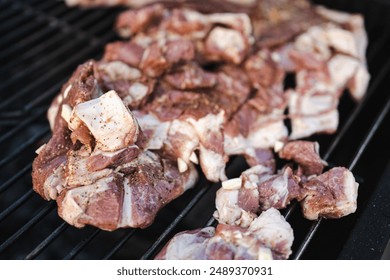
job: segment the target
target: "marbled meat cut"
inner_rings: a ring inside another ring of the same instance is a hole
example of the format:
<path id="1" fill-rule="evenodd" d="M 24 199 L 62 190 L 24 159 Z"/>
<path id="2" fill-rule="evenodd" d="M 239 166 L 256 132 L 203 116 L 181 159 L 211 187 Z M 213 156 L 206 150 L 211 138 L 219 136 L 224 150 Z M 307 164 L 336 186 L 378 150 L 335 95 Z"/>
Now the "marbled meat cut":
<path id="1" fill-rule="evenodd" d="M 286 142 L 318 133 L 334 133 L 338 125 L 338 101 L 346 88 L 355 100 L 362 99 L 369 79 L 365 61 L 366 38 L 362 16 L 332 11 L 311 5 L 307 0 L 247 1 L 209 1 L 204 5 L 196 1 L 181 1 L 180 5 L 171 1 L 109 1 L 67 0 L 68 5 L 132 5 L 140 8 L 125 11 L 118 16 L 115 27 L 122 40 L 107 44 L 102 58 L 98 61 L 89 61 L 78 68 L 48 109 L 48 118 L 54 135 L 41 150 L 33 165 L 33 188 L 44 198 L 57 200 L 60 215 L 69 223 L 79 227 L 88 224 L 109 230 L 121 227 L 145 227 L 150 225 L 159 209 L 195 184 L 197 176 L 194 165 L 199 165 L 206 178 L 214 182 L 222 181 L 232 192 L 219 196 L 224 198 L 217 202 L 221 221 L 247 227 L 259 212 L 273 207 L 283 208 L 293 199 L 301 200 L 307 217 L 337 217 L 353 211 L 353 183 L 351 189 L 327 181 L 322 174 L 325 163 L 319 158 L 316 144 L 303 142 Z M 225 168 L 230 156 L 243 155 L 251 168 L 240 177 L 226 182 Z M 277 145 L 280 158 L 295 161 L 298 169 L 288 165 L 277 173 L 273 149 Z M 350 182 L 352 177 L 345 173 L 337 182 Z M 322 190 L 329 199 L 319 201 L 318 194 Z M 291 133 L 286 126 L 286 119 L 291 121 Z M 328 174 L 340 176 L 340 172 L 332 171 Z M 326 203 L 328 209 L 321 210 Z"/>
<path id="2" fill-rule="evenodd" d="M 275 174 L 271 168 L 263 165 L 257 165 L 243 172 L 240 177 L 222 182 L 222 187 L 217 192 L 215 218 L 221 223 L 246 227 L 256 218 L 257 214 L 270 208 L 283 209 L 294 199 L 300 202 L 302 207 L 304 216 L 308 219 L 315 220 L 320 217 L 329 218 L 339 218 L 355 212 L 357 203 L 358 184 L 350 171 L 343 167 L 335 167 L 326 172 L 322 173 L 324 166 L 318 154 L 318 143 L 305 141 L 291 141 L 278 150 L 280 157 L 293 160 L 299 167 L 294 171 L 289 164 Z M 309 165 L 313 169 L 306 169 Z"/>
<path id="3" fill-rule="evenodd" d="M 107 230 L 112 230 L 123 227 L 146 227 L 152 223 L 157 212 L 166 204 L 194 185 L 197 179 L 197 172 L 191 163 L 185 172 L 179 172 L 175 162 L 143 148 L 144 136 L 137 121 L 115 91 L 110 91 L 104 94 L 100 90 L 94 77 L 94 62 L 88 62 L 79 68 L 63 88 L 61 101 L 55 100 L 57 109 L 53 123 L 53 135 L 49 142 L 41 149 L 33 165 L 33 174 L 34 190 L 47 200 L 53 199 L 57 201 L 59 215 L 67 222 L 77 227 L 82 227 L 87 224 Z"/>
<path id="4" fill-rule="evenodd" d="M 277 209 L 271 208 L 262 213 L 259 217 L 255 219 L 245 228 L 237 226 L 224 224 L 219 224 L 216 228 L 212 227 L 208 227 L 201 229 L 181 232 L 175 235 L 165 246 L 156 257 L 156 259 L 171 260 L 260 260 L 287 259 L 291 253 L 291 248 L 294 238 L 293 231 L 291 227 Z"/>

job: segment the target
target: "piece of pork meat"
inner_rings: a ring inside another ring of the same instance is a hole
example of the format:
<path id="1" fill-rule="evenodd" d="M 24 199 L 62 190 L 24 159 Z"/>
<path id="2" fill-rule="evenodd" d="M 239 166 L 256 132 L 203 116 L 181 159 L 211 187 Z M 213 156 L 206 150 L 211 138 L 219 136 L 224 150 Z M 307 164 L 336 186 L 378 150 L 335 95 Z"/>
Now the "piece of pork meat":
<path id="1" fill-rule="evenodd" d="M 155 77 L 161 74 L 170 67 L 169 58 L 169 52 L 173 56 L 178 53 L 185 53 L 180 49 L 187 49 L 187 55 L 196 50 L 196 60 L 203 64 L 213 62 L 225 62 L 239 64 L 242 62 L 249 52 L 253 43 L 251 22 L 249 17 L 243 13 L 219 13 L 203 14 L 197 11 L 185 8 L 177 9 L 163 9 L 161 5 L 157 4 L 134 10 L 130 10 L 123 13 L 119 16 L 116 25 L 119 34 L 126 38 L 132 35 L 131 43 L 142 47 L 144 51 L 140 67 L 143 68 L 147 75 Z M 186 43 L 186 48 L 178 48 L 178 43 L 170 43 L 175 40 L 179 40 Z"/>
<path id="2" fill-rule="evenodd" d="M 266 151 L 274 146 L 277 141 L 285 141 L 288 136 L 288 131 L 284 123 L 284 112 L 286 105 L 285 98 L 280 88 L 275 87 L 265 90 L 261 87 L 255 96 L 250 99 L 235 113 L 230 121 L 225 125 L 224 134 L 225 141 L 224 148 L 227 155 L 243 155 L 248 159 L 248 163 L 252 166 L 256 164 L 264 164 L 269 161 L 272 166 L 272 154 Z"/>
<path id="3" fill-rule="evenodd" d="M 239 177 L 222 182 L 222 187 L 217 191 L 216 202 L 216 210 L 214 216 L 219 222 L 234 225 L 247 226 L 256 216 L 260 212 L 270 208 L 283 209 L 289 204 L 291 200 L 296 199 L 301 200 L 302 196 L 301 187 L 299 186 L 300 178 L 293 174 L 292 168 L 286 167 L 277 174 L 274 174 L 273 170 L 267 167 L 261 165 L 257 165 L 247 170 Z"/>
<path id="4" fill-rule="evenodd" d="M 66 105 L 73 107 L 78 104 L 97 97 L 101 94 L 94 76 L 94 63 L 90 61 L 79 66 L 68 81 L 62 88 L 61 92 L 52 103 L 51 109 L 48 112 L 48 117 L 53 134 L 52 138 L 48 142 L 40 151 L 33 163 L 33 169 L 32 173 L 33 185 L 34 190 L 47 200 L 52 199 L 56 197 L 56 191 L 52 195 L 52 188 L 44 188 L 45 182 L 54 181 L 61 181 L 58 178 L 63 172 L 64 165 L 67 159 L 66 153 L 70 150 L 75 149 L 78 145 L 71 142 L 71 132 L 66 121 L 62 116 L 62 112 L 63 108 L 67 108 Z M 59 183 L 57 188 L 62 189 Z"/>
<path id="5" fill-rule="evenodd" d="M 173 90 L 166 93 L 147 105 L 143 112 L 137 112 L 141 123 L 141 128 L 154 136 L 151 141 L 145 145 L 149 148 L 157 144 L 153 139 L 157 137 L 165 155 L 176 160 L 180 171 L 185 172 L 191 162 L 195 163 L 199 163 L 206 177 L 211 181 L 217 181 L 226 179 L 225 172 L 225 166 L 227 159 L 224 152 L 223 143 L 224 142 L 222 130 L 225 122 L 224 112 L 218 109 L 218 106 L 210 102 L 206 95 L 200 93 L 179 91 Z M 196 154 L 195 151 L 199 151 L 199 160 Z"/>
<path id="6" fill-rule="evenodd" d="M 237 259 L 254 260 L 287 259 L 291 253 L 291 248 L 294 238 L 292 228 L 285 220 L 281 214 L 276 209 L 272 208 L 262 213 L 258 218 L 251 222 L 247 228 L 223 224 L 219 224 L 216 229 L 210 227 L 189 231 L 180 232 L 173 237 L 154 259 L 175 260 L 184 260 L 188 259 L 195 260 L 204 260 L 208 259 L 215 260 L 230 260 Z"/>
<path id="7" fill-rule="evenodd" d="M 126 106 L 133 110 L 144 106 L 154 89 L 155 80 L 142 74 L 142 72 L 138 69 L 128 65 L 119 60 L 106 62 L 98 62 L 96 65 L 96 77 L 98 80 L 100 88 L 105 92 L 112 90 L 116 91 Z"/>
<path id="8" fill-rule="evenodd" d="M 350 214 L 356 212 L 357 202 L 358 185 L 353 175 L 348 169 L 341 167 L 335 167 L 320 175 L 312 178 L 303 184 L 305 196 L 301 203 L 304 215 L 307 219 L 314 220 L 318 219 L 319 217 L 330 218 L 339 218 Z"/>
<path id="9" fill-rule="evenodd" d="M 319 146 L 318 142 L 302 141 L 290 141 L 286 144 L 279 142 L 275 144 L 275 152 L 277 152 L 280 158 L 288 160 L 292 160 L 298 164 L 300 169 L 298 173 L 300 177 L 304 176 L 318 175 L 322 173 L 324 168 L 327 164 L 320 158 L 319 151 Z"/>
<path id="10" fill-rule="evenodd" d="M 95 65 L 92 61 L 80 66 L 62 90 L 62 103 L 57 105 L 58 111 L 55 119 L 53 137 L 40 151 L 33 165 L 33 176 L 34 190 L 46 199 L 57 199 L 59 215 L 67 222 L 77 227 L 81 227 L 87 224 L 106 230 L 112 230 L 122 227 L 145 227 L 151 224 L 159 209 L 194 185 L 197 179 L 197 173 L 193 165 L 189 164 L 186 172 L 179 172 L 175 162 L 143 149 L 144 137 L 135 118 L 116 93 L 111 91 L 96 98 L 100 94 L 94 74 Z"/>
<path id="11" fill-rule="evenodd" d="M 299 35 L 293 42 L 275 50 L 272 55 L 284 70 L 296 73 L 296 88 L 289 89 L 287 93 L 289 100 L 289 113 L 292 125 L 292 133 L 289 139 L 296 139 L 306 137 L 316 133 L 334 133 L 338 125 L 338 101 L 343 91 L 348 88 L 354 99 L 360 99 L 367 88 L 369 77 L 365 63 L 360 57 L 357 44 L 351 32 L 332 23 L 328 23 L 323 25 L 310 27 L 306 32 Z"/>
<path id="12" fill-rule="evenodd" d="M 299 170 L 295 172 L 287 165 L 275 175 L 271 168 L 260 165 L 251 168 L 242 173 L 239 178 L 235 178 L 222 182 L 222 187 L 217 191 L 216 200 L 216 210 L 213 216 L 221 223 L 233 225 L 247 226 L 256 216 L 260 212 L 270 208 L 283 209 L 294 199 L 301 203 L 304 215 L 307 219 L 314 220 L 319 217 L 330 218 L 339 218 L 355 212 L 356 208 L 358 184 L 349 170 L 343 167 L 333 168 L 323 174 L 322 171 L 324 166 L 316 151 L 316 142 L 294 141 L 280 148 L 279 154 L 300 164 Z M 313 165 L 309 166 L 312 161 Z"/>

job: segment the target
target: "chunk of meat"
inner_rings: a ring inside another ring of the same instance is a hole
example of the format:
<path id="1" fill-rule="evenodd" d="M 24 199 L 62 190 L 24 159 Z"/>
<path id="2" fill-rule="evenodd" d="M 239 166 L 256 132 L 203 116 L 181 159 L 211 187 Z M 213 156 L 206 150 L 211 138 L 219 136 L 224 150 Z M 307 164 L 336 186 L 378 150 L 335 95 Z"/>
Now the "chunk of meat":
<path id="1" fill-rule="evenodd" d="M 147 227 L 152 223 L 158 211 L 168 203 L 193 186 L 197 179 L 197 172 L 193 165 L 189 164 L 186 171 L 180 172 L 176 166 L 175 162 L 149 151 L 143 151 L 139 145 L 144 136 L 139 129 L 137 121 L 116 93 L 112 91 L 96 98 L 96 81 L 94 77 L 94 66 L 92 62 L 77 70 L 84 75 L 76 78 L 72 77 L 69 83 L 71 87 L 63 100 L 56 117 L 55 129 L 52 139 L 40 149 L 39 154 L 33 165 L 34 170 L 33 175 L 34 189 L 46 199 L 56 199 L 58 206 L 59 215 L 67 222 L 77 227 L 92 225 L 105 230 L 112 230 L 122 227 Z M 78 131 L 82 126 L 93 140 L 91 144 L 87 144 L 80 138 L 72 142 L 72 133 Z"/>
<path id="2" fill-rule="evenodd" d="M 129 10 L 124 12 L 119 15 L 116 21 L 116 29 L 119 35 L 124 38 L 127 38 L 131 36 L 136 33 L 144 31 L 152 24 L 157 21 L 161 19 L 163 14 L 164 9 L 161 4 L 156 4 L 148 6 L 139 9 L 135 9 Z"/>
<path id="3" fill-rule="evenodd" d="M 130 66 L 121 61 L 113 61 L 109 62 L 99 62 L 96 71 L 100 87 L 105 91 L 114 90 L 123 101 L 125 105 L 131 109 L 135 109 L 141 107 L 146 103 L 154 88 L 155 80 L 143 75 L 139 69 Z"/>
<path id="4" fill-rule="evenodd" d="M 55 173 L 63 174 L 63 170 L 59 171 L 66 165 L 68 151 L 76 148 L 76 146 L 71 140 L 71 132 L 68 128 L 68 124 L 62 116 L 63 103 L 73 107 L 78 104 L 96 97 L 100 94 L 100 90 L 97 85 L 97 82 L 94 76 L 94 61 L 89 61 L 79 66 L 68 81 L 62 88 L 61 92 L 51 105 L 55 107 L 51 112 L 57 114 L 52 116 L 51 126 L 53 129 L 53 136 L 39 153 L 33 163 L 33 169 L 32 173 L 33 185 L 34 190 L 47 200 L 57 197 L 56 185 L 46 183 L 46 186 L 50 185 L 50 188 L 45 187 L 45 182 L 53 181 L 52 175 Z M 58 188 L 62 190 L 63 180 L 62 175 L 54 181 L 58 183 Z M 54 193 L 47 190 L 49 189 L 54 190 Z"/>
<path id="5" fill-rule="evenodd" d="M 238 31 L 221 27 L 215 27 L 209 34 L 205 42 L 205 48 L 206 56 L 211 60 L 217 60 L 215 61 L 224 60 L 237 64 L 241 63 L 247 54 L 249 49 L 249 42 L 247 42 L 245 37 Z"/>
<path id="6" fill-rule="evenodd" d="M 70 121 L 70 128 L 75 131 L 81 122 L 87 127 L 96 140 L 96 148 L 105 151 L 113 151 L 118 150 L 135 143 L 138 137 L 139 132 L 139 128 L 133 115 L 125 106 L 115 91 L 110 91 L 98 98 L 82 103 L 81 103 L 74 107 Z"/>
<path id="7" fill-rule="evenodd" d="M 176 234 L 158 254 L 155 259 L 159 260 L 163 259 L 172 260 L 200 260 L 205 259 L 205 253 L 207 245 L 209 239 L 215 235 L 215 228 L 211 227 L 207 227 L 205 228 L 181 232 Z"/>
<path id="8" fill-rule="evenodd" d="M 176 234 L 165 246 L 155 258 L 168 260 L 177 259 L 198 259 L 203 260 L 207 259 L 222 260 L 245 259 L 254 260 L 287 259 L 291 253 L 291 248 L 294 238 L 292 228 L 285 220 L 281 214 L 275 209 L 271 208 L 263 213 L 257 218 L 250 223 L 249 227 L 245 228 L 229 225 L 219 224 L 215 230 L 211 227 L 191 231 L 187 231 Z"/>
<path id="9" fill-rule="evenodd" d="M 121 41 L 110 43 L 106 45 L 104 55 L 102 60 L 107 62 L 116 61 L 120 61 L 129 65 L 133 67 L 139 67 L 140 64 L 145 51 L 145 48 L 140 45 L 136 43 L 131 41 L 127 42 Z"/>
<path id="10" fill-rule="evenodd" d="M 177 89 L 184 90 L 191 90 L 203 88 L 211 88 L 215 86 L 217 82 L 217 76 L 213 73 L 207 72 L 203 70 L 200 66 L 194 63 L 190 63 L 185 65 L 173 73 L 169 74 L 165 76 L 165 80 L 171 85 Z"/>
<path id="11" fill-rule="evenodd" d="M 279 89 L 269 89 L 266 91 L 260 89 L 256 96 L 246 102 L 234 115 L 229 123 L 225 126 L 224 133 L 225 139 L 224 148 L 227 155 L 235 155 L 240 154 L 245 156 L 253 165 L 257 163 L 264 163 L 259 151 L 273 147 L 276 142 L 285 140 L 288 135 L 288 131 L 284 123 L 284 117 L 283 113 L 286 106 L 285 97 L 279 94 Z"/>
<path id="12" fill-rule="evenodd" d="M 291 168 L 287 167 L 282 170 L 277 174 L 273 174 L 273 169 L 261 165 L 257 165 L 247 170 L 241 174 L 241 177 L 222 182 L 222 188 L 217 191 L 216 202 L 217 211 L 215 212 L 214 216 L 219 222 L 234 225 L 247 226 L 259 212 L 270 208 L 283 209 L 294 199 L 302 200 L 302 191 L 299 185 L 300 179 L 294 175 Z"/>
<path id="13" fill-rule="evenodd" d="M 224 112 L 218 110 L 218 106 L 212 103 L 209 98 L 205 95 L 194 92 L 174 91 L 170 91 L 157 98 L 146 107 L 143 113 L 138 113 L 145 116 L 144 120 L 148 119 L 147 115 L 153 115 L 149 117 L 158 123 L 163 123 L 167 126 L 167 130 L 159 137 L 165 141 L 163 144 L 163 153 L 167 156 L 177 160 L 180 171 L 186 171 L 187 167 L 190 162 L 198 163 L 198 158 L 194 151 L 199 150 L 199 163 L 206 177 L 211 181 L 217 181 L 226 178 L 225 173 L 225 167 L 227 160 L 223 146 L 224 138 L 222 129 L 225 122 Z M 146 122 L 145 125 L 150 134 L 157 135 L 158 125 L 149 126 Z"/>
<path id="14" fill-rule="evenodd" d="M 350 214 L 356 212 L 357 202 L 358 185 L 353 175 L 348 169 L 341 167 L 335 167 L 324 173 L 309 180 L 305 183 L 303 185 L 306 195 L 301 203 L 304 215 L 307 219 L 314 220 L 318 219 L 319 217 L 330 218 L 339 218 Z"/>
<path id="15" fill-rule="evenodd" d="M 302 141 L 291 141 L 285 144 L 281 143 L 282 147 L 275 147 L 278 153 L 280 158 L 288 160 L 292 160 L 297 163 L 298 163 L 302 171 L 303 175 L 309 176 L 312 175 L 317 175 L 321 174 L 326 163 L 320 158 L 319 153 L 319 146 L 318 142 Z"/>

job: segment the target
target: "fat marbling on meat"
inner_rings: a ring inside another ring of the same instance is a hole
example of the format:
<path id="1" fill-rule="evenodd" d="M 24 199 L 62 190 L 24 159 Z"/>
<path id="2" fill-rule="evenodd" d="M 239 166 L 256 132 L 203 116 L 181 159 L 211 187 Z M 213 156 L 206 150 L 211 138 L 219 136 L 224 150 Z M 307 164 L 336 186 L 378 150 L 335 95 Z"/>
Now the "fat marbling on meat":
<path id="1" fill-rule="evenodd" d="M 287 259 L 291 253 L 291 248 L 294 237 L 292 228 L 285 220 L 278 210 L 270 208 L 255 219 L 245 228 L 221 223 L 215 228 L 211 227 L 178 233 L 169 241 L 156 257 L 156 259 L 175 260 L 183 260 L 187 259 L 196 260 L 231 260 L 235 259 L 256 260 Z"/>
<path id="2" fill-rule="evenodd" d="M 270 208 L 283 209 L 294 199 L 300 202 L 304 215 L 307 219 L 314 220 L 320 217 L 329 218 L 339 218 L 356 212 L 358 184 L 350 171 L 343 167 L 335 167 L 323 173 L 324 163 L 318 155 L 318 143 L 306 141 L 291 141 L 278 147 L 279 155 L 282 158 L 295 161 L 298 165 L 298 170 L 293 170 L 288 164 L 276 173 L 272 168 L 261 165 L 254 166 L 243 172 L 239 178 L 235 178 L 222 182 L 222 187 L 217 191 L 216 200 L 216 209 L 214 216 L 219 222 L 232 225 L 247 226 L 260 213 Z"/>
<path id="3" fill-rule="evenodd" d="M 60 216 L 69 223 L 79 228 L 89 224 L 107 230 L 112 230 L 122 227 L 146 227 L 152 223 L 156 214 L 162 207 L 194 185 L 197 179 L 197 172 L 191 164 L 186 172 L 180 173 L 175 163 L 143 148 L 144 136 L 135 118 L 116 93 L 112 91 L 103 94 L 96 89 L 97 83 L 94 77 L 94 62 L 89 62 L 79 67 L 68 83 L 71 88 L 58 110 L 54 126 L 53 137 L 39 152 L 33 166 L 34 189 L 46 199 L 56 199 Z M 63 108 L 71 108 L 71 112 L 63 113 Z M 83 133 L 72 134 L 82 129 Z M 64 87 L 64 91 L 69 87 Z"/>

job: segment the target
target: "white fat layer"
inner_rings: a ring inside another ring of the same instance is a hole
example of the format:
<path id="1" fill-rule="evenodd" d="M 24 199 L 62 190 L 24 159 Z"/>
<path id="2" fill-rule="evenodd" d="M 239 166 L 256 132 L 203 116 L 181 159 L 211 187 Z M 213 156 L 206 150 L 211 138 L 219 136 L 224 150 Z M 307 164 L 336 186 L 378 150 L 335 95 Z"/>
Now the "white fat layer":
<path id="1" fill-rule="evenodd" d="M 61 116 L 69 125 L 70 121 L 70 120 L 72 112 L 72 108 L 67 104 L 63 104 L 62 107 L 61 112 Z"/>
<path id="2" fill-rule="evenodd" d="M 362 15 L 354 14 L 347 13 L 329 9 L 322 6 L 316 6 L 316 12 L 322 16 L 335 22 L 342 25 L 347 25 L 352 30 L 350 30 L 353 34 L 356 46 L 358 52 L 358 56 L 362 62 L 365 62 L 365 53 L 367 48 L 368 40 L 364 25 L 364 19 Z"/>
<path id="3" fill-rule="evenodd" d="M 239 190 L 228 190 L 221 188 L 217 191 L 216 198 L 216 207 L 218 214 L 217 218 L 219 222 L 232 225 L 241 217 L 241 210 L 238 206 L 238 198 Z"/>
<path id="4" fill-rule="evenodd" d="M 224 52 L 234 63 L 240 63 L 242 59 L 241 58 L 240 54 L 245 48 L 245 42 L 242 34 L 238 31 L 221 27 L 215 27 L 210 33 L 207 39 L 206 44 L 210 44 L 215 47 L 219 50 Z"/>
<path id="5" fill-rule="evenodd" d="M 119 225 L 118 223 L 118 227 L 122 228 L 123 227 L 133 227 L 134 223 L 132 215 L 132 207 L 133 207 L 132 203 L 132 199 L 130 183 L 128 178 L 124 178 L 124 192 L 122 210 L 122 215 Z"/>
<path id="6" fill-rule="evenodd" d="M 111 61 L 113 62 L 109 62 L 99 65 L 99 70 L 104 70 L 109 77 L 111 81 L 124 80 L 132 81 L 141 77 L 141 73 L 138 69 L 131 67 L 124 63 L 120 61 Z"/>
<path id="7" fill-rule="evenodd" d="M 248 146 L 255 148 L 272 148 L 276 142 L 286 138 L 288 135 L 288 131 L 282 119 L 278 120 L 273 119 L 273 115 L 268 117 L 264 117 L 264 120 L 259 120 L 257 124 L 257 129 L 253 129 L 248 136 Z"/>
<path id="8" fill-rule="evenodd" d="M 66 184 L 65 179 L 65 174 L 64 167 L 65 166 L 61 165 L 55 169 L 52 173 L 45 181 L 43 187 L 44 194 L 46 198 L 51 198 L 49 199 L 55 200 L 60 192 L 63 190 Z"/>
<path id="9" fill-rule="evenodd" d="M 38 149 L 36 149 L 35 153 L 38 154 L 45 148 L 46 144 L 41 145 Z"/>
<path id="10" fill-rule="evenodd" d="M 188 166 L 184 160 L 180 158 L 178 158 L 177 161 L 178 168 L 180 173 L 182 173 L 186 171 L 187 171 L 188 167 Z"/>
<path id="11" fill-rule="evenodd" d="M 289 138 L 294 140 L 310 136 L 311 135 L 322 132 L 328 133 L 332 133 L 336 131 L 338 126 L 338 112 L 336 109 L 327 113 L 316 116 L 310 117 L 297 117 L 292 119 L 292 132 Z"/>
<path id="12" fill-rule="evenodd" d="M 71 84 L 69 85 L 68 85 L 66 89 L 65 89 L 63 94 L 63 98 L 66 99 L 68 95 L 70 90 L 71 90 L 72 86 Z"/>
<path id="13" fill-rule="evenodd" d="M 241 187 L 242 183 L 242 179 L 240 178 L 233 178 L 235 179 L 230 179 L 222 182 L 222 187 L 227 190 L 239 190 Z"/>
<path id="14" fill-rule="evenodd" d="M 170 122 L 162 122 L 152 114 L 144 114 L 138 111 L 134 111 L 134 114 L 138 121 L 139 125 L 144 132 L 148 132 L 148 136 L 150 133 L 150 137 L 148 138 L 148 142 L 145 148 L 152 150 L 156 149 L 157 150 L 162 148 L 168 136 L 168 131 L 170 128 Z"/>
<path id="15" fill-rule="evenodd" d="M 201 143 L 199 146 L 199 159 L 204 173 L 207 179 L 211 181 L 216 182 L 220 180 L 223 181 L 227 179 L 225 172 L 225 156 L 223 150 L 221 154 L 216 152 L 210 149 L 205 148 Z M 209 132 L 212 131 L 221 130 L 223 125 L 224 119 L 224 112 L 222 111 L 217 114 L 209 114 L 204 117 L 197 120 L 190 118 L 187 119 L 187 122 L 191 124 L 195 130 L 200 140 L 209 138 Z M 190 156 L 193 151 L 192 149 L 188 156 Z"/>
<path id="16" fill-rule="evenodd" d="M 284 146 L 284 142 L 278 141 L 276 141 L 274 145 L 274 151 L 277 153 L 282 150 Z"/>
<path id="17" fill-rule="evenodd" d="M 185 163 L 189 163 L 192 154 L 199 144 L 199 138 L 195 129 L 194 126 L 187 122 L 186 121 L 174 120 L 171 124 L 169 128 L 169 132 L 168 133 L 170 138 L 173 138 L 174 141 L 176 137 L 179 139 L 185 136 L 185 141 L 182 141 L 179 150 L 175 151 Z"/>
<path id="18" fill-rule="evenodd" d="M 272 250 L 269 248 L 262 246 L 261 246 L 257 249 L 259 250 L 258 253 L 258 259 L 261 260 L 273 260 Z"/>
<path id="19" fill-rule="evenodd" d="M 324 61 L 328 60 L 331 56 L 331 50 L 329 49 L 327 37 L 325 30 L 321 27 L 317 26 L 313 26 L 306 32 L 298 36 L 294 43 L 294 47 L 301 52 L 307 52 L 313 54 L 318 58 Z"/>
<path id="20" fill-rule="evenodd" d="M 47 112 L 47 116 L 50 126 L 51 130 L 53 131 L 55 123 L 55 121 L 59 108 L 60 105 L 63 100 L 63 97 L 60 93 L 55 99 L 51 106 L 49 108 Z"/>
<path id="21" fill-rule="evenodd" d="M 224 138 L 224 150 L 227 155 L 231 155 L 244 154 L 246 150 L 248 147 L 248 143 L 247 143 L 245 138 L 240 134 L 234 137 L 231 136 L 225 133 Z"/>
<path id="22" fill-rule="evenodd" d="M 209 239 L 200 237 L 190 233 L 181 233 L 172 238 L 167 247 L 165 259 L 172 260 L 195 260 L 204 259 L 205 255 L 205 250 Z M 208 236 L 213 236 L 216 230 L 212 227 L 206 227 L 201 230 L 202 234 Z"/>
<path id="23" fill-rule="evenodd" d="M 347 215 L 356 211 L 358 190 L 359 185 L 355 180 L 354 176 L 353 175 L 349 170 L 345 170 L 343 176 L 344 174 L 344 180 L 343 180 L 345 200 L 340 202 L 344 215 Z"/>
<path id="24" fill-rule="evenodd" d="M 265 165 L 258 164 L 244 171 L 243 174 L 245 174 L 249 177 L 250 181 L 255 181 L 255 182 L 259 181 L 259 177 L 262 177 L 266 175 L 270 175 L 273 174 L 273 171 L 271 167 L 263 166 Z"/>
<path id="25" fill-rule="evenodd" d="M 184 191 L 186 191 L 191 188 L 195 186 L 195 185 L 198 180 L 198 173 L 194 165 L 190 163 L 188 166 L 189 166 L 189 170 L 187 171 L 187 175 L 184 179 L 183 187 Z"/>
<path id="26" fill-rule="evenodd" d="M 334 27 L 336 28 L 328 28 L 326 31 L 327 38 L 330 46 L 334 48 L 335 50 L 352 56 L 357 57 L 359 56 L 355 40 L 352 33 L 349 31 L 338 28 Z"/>
<path id="27" fill-rule="evenodd" d="M 348 87 L 353 98 L 360 101 L 365 94 L 369 83 L 370 78 L 370 74 L 369 74 L 365 65 L 361 64 L 360 64 L 355 74 Z"/>
<path id="28" fill-rule="evenodd" d="M 200 161 L 202 169 L 207 179 L 211 181 L 216 182 L 220 180 L 223 181 L 227 179 L 226 175 L 225 174 L 225 165 L 226 165 L 225 161 L 224 156 L 211 150 L 207 149 L 202 145 L 200 145 Z"/>
<path id="29" fill-rule="evenodd" d="M 279 211 L 273 208 L 271 208 L 263 212 L 262 212 L 260 216 L 252 222 L 248 229 L 249 232 L 255 233 L 258 237 L 267 247 L 272 248 L 278 248 L 283 243 L 283 254 L 288 257 L 291 253 L 291 248 L 294 238 L 293 231 L 290 225 L 284 218 Z"/>
<path id="30" fill-rule="evenodd" d="M 110 91 L 98 98 L 79 104 L 74 108 L 73 113 L 75 115 L 82 121 L 83 121 L 95 138 L 97 142 L 96 147 L 103 151 L 112 151 L 126 147 L 126 146 L 135 142 L 139 132 L 137 122 L 115 91 Z"/>
<path id="31" fill-rule="evenodd" d="M 243 31 L 243 32 L 246 36 L 250 36 L 252 32 L 252 28 L 251 21 L 248 15 L 243 13 L 213 13 L 215 14 L 210 14 L 208 17 L 209 21 L 212 23 L 222 24 L 233 28 L 237 30 Z"/>
<path id="32" fill-rule="evenodd" d="M 345 87 L 350 79 L 354 76 L 359 66 L 359 62 L 357 59 L 344 55 L 335 55 L 328 63 L 328 70 L 333 84 L 336 88 L 340 89 Z"/>
<path id="33" fill-rule="evenodd" d="M 196 152 L 192 152 L 189 159 L 191 159 L 189 160 L 195 164 L 199 164 L 199 161 L 196 154 L 194 153 Z"/>
<path id="34" fill-rule="evenodd" d="M 88 206 L 88 202 L 91 197 L 96 195 L 102 192 L 109 190 L 109 184 L 113 179 L 112 177 L 108 177 L 97 181 L 93 184 L 71 189 L 67 191 L 65 196 L 61 203 L 61 212 L 59 212 L 60 216 L 68 223 L 77 227 L 81 227 L 85 225 L 80 223 L 79 222 L 79 217 L 86 215 L 85 212 Z"/>
<path id="35" fill-rule="evenodd" d="M 235 190 L 229 190 L 221 188 L 217 191 L 216 198 L 216 207 L 217 211 L 215 211 L 214 216 L 217 220 L 221 223 L 232 225 L 237 225 L 243 227 L 248 227 L 252 221 L 256 218 L 256 215 L 248 212 L 242 209 L 238 205 L 238 198 L 239 190 L 233 189 Z"/>
<path id="36" fill-rule="evenodd" d="M 293 117 L 291 118 L 292 128 L 292 132 L 289 138 L 292 139 L 297 139 L 309 136 L 316 133 L 322 132 L 331 133 L 337 130 L 338 122 L 338 111 L 333 101 L 325 96 L 325 97 L 320 96 L 302 95 L 294 91 L 290 91 L 289 96 L 289 103 L 290 113 Z M 328 108 L 328 112 L 319 114 L 319 112 L 326 110 L 326 106 Z M 298 111 L 298 108 L 304 108 L 305 112 Z M 325 100 L 328 104 L 323 104 Z"/>
<path id="37" fill-rule="evenodd" d="M 271 204 L 274 204 L 278 202 L 282 197 L 283 199 L 283 203 L 282 201 L 283 206 L 285 204 L 288 197 L 288 192 L 289 194 L 288 187 L 288 175 L 286 171 L 282 176 L 278 176 L 272 183 L 272 189 L 275 190 L 275 194 L 273 194 L 270 198 L 270 199 L 273 203 Z"/>
<path id="38" fill-rule="evenodd" d="M 124 98 L 123 101 L 124 103 L 129 105 L 135 102 L 142 100 L 147 94 L 149 89 L 147 88 L 149 87 L 139 82 L 136 82 L 129 87 L 128 90 L 129 95 Z"/>

